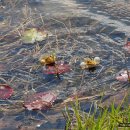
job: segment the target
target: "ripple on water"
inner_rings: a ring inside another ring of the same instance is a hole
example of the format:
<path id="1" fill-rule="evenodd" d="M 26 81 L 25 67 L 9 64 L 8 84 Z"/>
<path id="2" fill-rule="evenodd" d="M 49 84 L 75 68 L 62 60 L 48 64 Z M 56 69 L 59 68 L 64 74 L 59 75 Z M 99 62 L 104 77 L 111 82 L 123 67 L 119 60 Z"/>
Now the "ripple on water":
<path id="1" fill-rule="evenodd" d="M 43 17 L 45 29 L 49 30 L 54 35 L 46 40 L 32 45 L 27 44 L 23 44 L 21 41 L 17 43 L 11 43 L 7 41 L 1 44 L 0 48 L 1 52 L 0 59 L 4 58 L 4 64 L 2 60 L 0 63 L 0 71 L 1 77 L 7 81 L 15 90 L 14 96 L 9 100 L 12 101 L 22 100 L 26 94 L 34 89 L 38 92 L 54 91 L 58 96 L 57 104 L 61 102 L 68 97 L 75 94 L 80 91 L 84 93 L 83 97 L 90 95 L 90 91 L 99 92 L 103 90 L 109 90 L 115 86 L 118 88 L 124 85 L 126 88 L 127 84 L 120 83 L 115 80 L 115 75 L 120 69 L 125 67 L 122 56 L 124 52 L 122 50 L 120 45 L 122 45 L 126 35 L 123 29 L 119 27 L 120 31 L 115 31 L 118 29 L 118 25 L 124 27 L 124 24 L 120 24 L 120 20 L 116 25 L 117 20 L 113 22 L 109 17 L 106 17 L 106 14 L 101 16 L 93 13 L 87 12 L 90 16 L 87 15 L 83 16 L 77 16 L 65 17 L 58 15 L 58 18 L 55 20 L 49 17 Z M 31 126 L 30 129 L 37 125 L 39 123 L 35 123 L 35 120 L 42 120 L 41 124 L 37 129 L 51 128 L 58 129 L 64 129 L 65 123 L 64 119 L 59 119 L 54 122 L 48 121 L 43 115 L 52 117 L 60 112 L 53 113 L 53 110 L 41 111 L 43 114 L 39 113 L 40 111 L 30 111 L 24 110 L 24 112 L 15 115 L 15 121 L 20 122 L 24 125 Z M 45 75 L 43 72 L 42 67 L 36 69 L 35 65 L 39 65 L 39 56 L 43 54 L 53 52 L 53 51 L 57 53 L 60 60 L 65 60 L 71 66 L 72 70 L 71 72 L 61 75 L 60 74 L 60 79 L 57 79 L 56 75 Z M 86 70 L 82 71 L 79 65 L 85 57 L 90 57 L 100 56 L 101 60 L 101 65 L 93 72 Z M 46 9 L 44 12 L 41 8 L 48 6 L 47 4 L 43 7 L 40 0 L 29 0 L 29 8 L 32 12 L 30 14 L 39 17 L 39 13 L 46 13 Z M 86 6 L 91 4 L 92 0 L 77 0 L 78 3 L 82 3 Z M 86 104 L 86 102 L 82 105 L 82 109 L 88 113 L 91 103 Z M 56 12 L 63 12 L 66 10 L 59 10 L 56 6 L 53 9 L 49 8 L 52 12 L 51 13 L 52 16 Z M 29 26 L 32 24 L 41 25 L 41 20 L 34 20 Z M 9 102 L 5 101 L 1 101 L 0 104 L 9 104 Z M 31 10 L 30 7 L 37 5 L 37 8 Z M 40 50 L 36 49 L 39 43 Z M 21 21 L 17 21 L 15 27 Z M 12 38 L 10 41 L 18 39 Z M 0 114 L 0 119 L 4 116 Z M 96 7 L 95 10 L 99 10 Z M 19 11 L 20 13 L 23 11 Z M 59 117 L 62 115 L 58 115 Z"/>

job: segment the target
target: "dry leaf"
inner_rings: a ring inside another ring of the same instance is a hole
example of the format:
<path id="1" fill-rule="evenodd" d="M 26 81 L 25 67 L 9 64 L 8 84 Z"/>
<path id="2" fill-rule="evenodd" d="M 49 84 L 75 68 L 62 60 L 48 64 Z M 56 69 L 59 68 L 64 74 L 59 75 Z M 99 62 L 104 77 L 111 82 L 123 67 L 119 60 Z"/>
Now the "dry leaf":
<path id="1" fill-rule="evenodd" d="M 0 84 L 0 99 L 8 99 L 13 93 L 13 89 L 9 86 L 4 84 Z"/>
<path id="2" fill-rule="evenodd" d="M 56 58 L 55 54 L 51 54 L 53 55 L 45 55 L 41 56 L 39 60 L 42 66 L 43 65 L 55 65 Z"/>
<path id="3" fill-rule="evenodd" d="M 95 67 L 100 64 L 100 58 L 99 57 L 95 57 L 94 59 L 89 58 L 85 58 L 83 62 L 82 61 L 80 65 L 82 69 L 87 69 Z"/>
<path id="4" fill-rule="evenodd" d="M 51 107 L 53 102 L 56 100 L 56 95 L 54 93 L 50 92 L 39 92 L 41 93 L 30 94 L 32 95 L 27 95 L 26 99 L 25 97 L 24 107 L 25 107 L 29 110 L 40 109 L 38 110 L 44 109 L 45 110 Z"/>

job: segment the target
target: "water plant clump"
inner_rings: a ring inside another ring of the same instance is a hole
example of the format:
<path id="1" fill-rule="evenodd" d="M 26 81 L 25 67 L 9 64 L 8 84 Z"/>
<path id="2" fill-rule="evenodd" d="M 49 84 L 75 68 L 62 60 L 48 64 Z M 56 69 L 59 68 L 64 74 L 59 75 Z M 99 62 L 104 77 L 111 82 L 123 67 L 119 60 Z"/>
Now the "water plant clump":
<path id="1" fill-rule="evenodd" d="M 90 109 L 87 113 L 81 110 L 79 102 L 75 101 L 77 102 L 71 104 L 68 108 L 68 105 L 65 110 L 65 112 L 63 112 L 63 114 L 66 120 L 66 123 L 65 130 L 120 130 L 118 129 L 125 130 L 129 130 L 129 123 L 128 123 L 130 119 L 130 108 L 125 106 L 125 107 L 123 110 L 120 103 L 116 108 L 113 102 L 109 107 L 110 108 L 103 108 L 93 109 L 95 110 Z"/>

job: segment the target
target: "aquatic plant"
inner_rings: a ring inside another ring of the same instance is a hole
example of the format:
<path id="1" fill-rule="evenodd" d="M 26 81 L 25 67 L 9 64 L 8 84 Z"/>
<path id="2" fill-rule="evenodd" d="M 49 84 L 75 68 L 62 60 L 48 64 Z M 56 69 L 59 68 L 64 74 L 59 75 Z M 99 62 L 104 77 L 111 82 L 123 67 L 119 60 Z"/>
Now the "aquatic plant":
<path id="1" fill-rule="evenodd" d="M 71 105 L 71 109 L 67 105 L 66 110 L 63 114 L 66 120 L 66 125 L 65 130 L 120 130 L 118 129 L 125 130 L 129 130 L 129 124 L 128 124 L 130 120 L 130 109 L 129 107 L 125 107 L 124 109 L 121 108 L 122 104 L 121 102 L 116 108 L 114 105 L 114 103 L 113 102 L 108 110 L 108 108 L 104 108 L 94 109 L 94 112 L 90 107 L 90 111 L 87 113 L 81 110 L 79 102 L 75 101 L 77 102 Z"/>

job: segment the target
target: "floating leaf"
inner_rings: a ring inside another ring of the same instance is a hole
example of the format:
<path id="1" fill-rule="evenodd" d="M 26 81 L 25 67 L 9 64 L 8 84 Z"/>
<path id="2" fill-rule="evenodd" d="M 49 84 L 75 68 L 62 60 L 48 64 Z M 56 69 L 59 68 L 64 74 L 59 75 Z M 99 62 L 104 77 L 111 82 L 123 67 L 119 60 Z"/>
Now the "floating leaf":
<path id="1" fill-rule="evenodd" d="M 120 81 L 128 81 L 129 80 L 128 76 L 128 72 L 126 70 L 122 70 L 117 74 L 116 79 Z M 130 72 L 129 73 L 130 75 Z"/>
<path id="2" fill-rule="evenodd" d="M 54 66 L 50 66 L 46 67 L 46 69 L 44 71 L 45 74 L 60 74 L 65 73 L 71 70 L 70 66 L 67 64 L 57 64 Z"/>
<path id="3" fill-rule="evenodd" d="M 82 69 L 87 69 L 95 67 L 100 64 L 100 58 L 99 57 L 95 57 L 94 59 L 89 58 L 85 58 L 83 62 L 82 61 L 80 65 Z"/>
<path id="4" fill-rule="evenodd" d="M 0 88 L 0 99 L 8 99 L 13 93 L 13 89 L 11 87 L 7 85 L 2 85 L 1 83 Z"/>
<path id="5" fill-rule="evenodd" d="M 37 93 L 30 95 L 29 95 L 25 98 L 24 107 L 26 107 L 28 110 L 32 110 L 37 109 L 39 110 L 44 109 L 45 110 L 51 108 L 51 107 L 53 103 L 56 99 L 56 95 L 54 93 L 50 92 L 39 92 L 41 93 Z"/>
<path id="6" fill-rule="evenodd" d="M 45 40 L 46 36 L 47 38 L 47 32 L 45 32 L 36 28 L 33 28 L 26 30 L 23 34 L 21 38 L 24 43 L 33 43 L 37 41 L 40 41 Z"/>
<path id="7" fill-rule="evenodd" d="M 47 65 L 50 66 L 48 65 L 53 66 L 55 65 L 56 58 L 55 54 L 50 54 L 52 55 L 45 55 L 41 56 L 39 60 L 42 65 Z"/>

